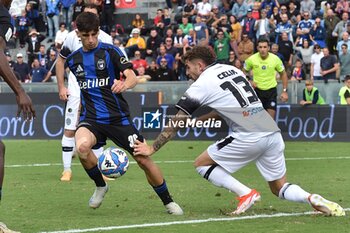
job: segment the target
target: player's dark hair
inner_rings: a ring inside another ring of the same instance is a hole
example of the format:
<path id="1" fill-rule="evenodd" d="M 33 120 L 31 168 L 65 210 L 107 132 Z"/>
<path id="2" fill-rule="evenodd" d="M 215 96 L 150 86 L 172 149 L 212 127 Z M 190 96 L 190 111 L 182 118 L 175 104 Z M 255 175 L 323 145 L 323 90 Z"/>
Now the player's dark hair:
<path id="1" fill-rule="evenodd" d="M 99 27 L 100 23 L 99 18 L 96 14 L 89 12 L 81 12 L 83 13 L 79 14 L 76 20 L 76 24 L 77 28 L 80 32 L 88 32 L 92 31 L 96 32 L 99 31 Z"/>
<path id="2" fill-rule="evenodd" d="M 196 46 L 192 48 L 192 49 L 185 53 L 185 54 L 183 57 L 184 64 L 187 61 L 191 61 L 195 59 L 199 59 L 203 60 L 206 65 L 209 65 L 215 62 L 216 58 L 216 56 L 212 49 L 207 46 Z"/>
<path id="3" fill-rule="evenodd" d="M 261 37 L 258 39 L 258 43 L 256 44 L 263 43 L 267 43 L 269 47 L 270 42 L 269 41 L 266 37 Z"/>

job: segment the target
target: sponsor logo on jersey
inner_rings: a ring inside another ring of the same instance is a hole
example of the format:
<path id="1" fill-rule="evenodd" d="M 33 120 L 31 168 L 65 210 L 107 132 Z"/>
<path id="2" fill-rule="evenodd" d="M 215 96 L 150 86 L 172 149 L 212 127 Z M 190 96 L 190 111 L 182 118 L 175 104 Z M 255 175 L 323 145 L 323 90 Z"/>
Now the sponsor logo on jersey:
<path id="1" fill-rule="evenodd" d="M 85 74 L 84 70 L 80 64 L 79 64 L 75 71 L 75 76 L 78 77 L 83 77 Z"/>
<path id="2" fill-rule="evenodd" d="M 123 64 L 125 64 L 129 62 L 129 60 L 125 57 L 121 57 L 120 59 L 120 63 Z"/>
<path id="3" fill-rule="evenodd" d="M 99 59 L 97 62 L 97 69 L 100 70 L 104 70 L 106 66 L 106 64 L 104 60 L 103 59 Z"/>
<path id="4" fill-rule="evenodd" d="M 109 83 L 110 77 L 106 77 L 108 78 L 90 79 L 82 81 L 81 80 L 77 81 L 79 82 L 80 89 L 87 89 L 101 87 L 109 85 Z"/>
<path id="5" fill-rule="evenodd" d="M 243 111 L 242 113 L 243 117 L 247 117 L 252 116 L 265 110 L 264 109 L 263 107 L 254 107 L 256 108 L 251 108 Z"/>

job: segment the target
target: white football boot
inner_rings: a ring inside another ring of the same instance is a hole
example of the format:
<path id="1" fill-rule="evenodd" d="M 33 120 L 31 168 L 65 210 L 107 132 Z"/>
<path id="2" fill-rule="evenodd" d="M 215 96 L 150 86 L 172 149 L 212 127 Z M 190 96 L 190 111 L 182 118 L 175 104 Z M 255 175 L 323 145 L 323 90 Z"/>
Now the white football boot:
<path id="1" fill-rule="evenodd" d="M 314 209 L 323 213 L 327 216 L 345 216 L 345 212 L 343 208 L 338 204 L 334 202 L 327 200 L 321 196 L 317 194 L 311 194 L 308 198 L 309 202 Z"/>
<path id="2" fill-rule="evenodd" d="M 101 205 L 105 195 L 108 192 L 109 188 L 107 183 L 106 186 L 102 187 L 96 187 L 96 188 L 92 196 L 89 201 L 89 205 L 90 207 L 95 209 L 100 207 L 100 205 Z"/>
<path id="3" fill-rule="evenodd" d="M 165 206 L 167 210 L 168 213 L 172 215 L 183 215 L 183 211 L 179 205 L 175 202 L 171 202 L 166 205 Z"/>

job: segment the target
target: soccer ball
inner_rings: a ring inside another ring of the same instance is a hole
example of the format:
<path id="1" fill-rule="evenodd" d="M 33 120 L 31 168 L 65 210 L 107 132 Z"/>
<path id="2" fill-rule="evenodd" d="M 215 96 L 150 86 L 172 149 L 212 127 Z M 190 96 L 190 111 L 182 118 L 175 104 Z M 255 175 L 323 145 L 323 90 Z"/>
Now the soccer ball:
<path id="1" fill-rule="evenodd" d="M 129 160 L 126 153 L 122 150 L 118 148 L 112 147 L 110 147 L 103 151 L 103 152 L 101 156 L 99 157 L 98 162 L 98 167 L 102 174 L 110 178 L 117 178 L 121 176 L 127 171 L 129 164 Z"/>

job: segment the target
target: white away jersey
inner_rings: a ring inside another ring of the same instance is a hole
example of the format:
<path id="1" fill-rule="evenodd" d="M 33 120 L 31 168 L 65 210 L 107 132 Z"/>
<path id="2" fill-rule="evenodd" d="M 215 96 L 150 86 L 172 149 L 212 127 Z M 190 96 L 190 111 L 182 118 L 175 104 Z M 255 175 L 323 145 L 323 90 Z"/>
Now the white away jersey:
<path id="1" fill-rule="evenodd" d="M 60 56 L 65 59 L 73 52 L 77 50 L 82 47 L 82 43 L 80 39 L 77 35 L 75 30 L 69 32 L 62 46 L 62 50 L 60 52 Z M 70 71 L 68 79 L 68 86 L 69 94 L 73 96 L 80 97 L 80 89 L 78 84 L 74 75 Z M 109 44 L 113 44 L 112 37 L 103 31 L 99 30 L 98 40 L 105 43 Z"/>
<path id="2" fill-rule="evenodd" d="M 279 130 L 275 122 L 263 107 L 261 102 L 250 84 L 245 77 L 243 72 L 233 66 L 221 64 L 214 64 L 206 69 L 200 76 L 189 88 L 177 104 L 176 107 L 181 110 L 190 115 L 197 109 L 202 106 L 208 106 L 217 111 L 228 125 L 232 136 L 241 140 L 250 141 L 254 141 L 262 137 L 273 133 Z"/>

